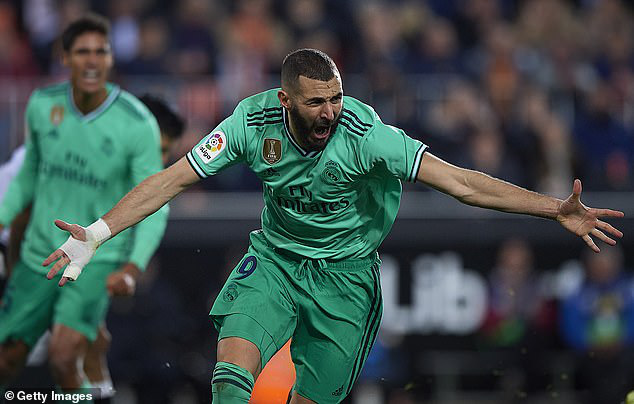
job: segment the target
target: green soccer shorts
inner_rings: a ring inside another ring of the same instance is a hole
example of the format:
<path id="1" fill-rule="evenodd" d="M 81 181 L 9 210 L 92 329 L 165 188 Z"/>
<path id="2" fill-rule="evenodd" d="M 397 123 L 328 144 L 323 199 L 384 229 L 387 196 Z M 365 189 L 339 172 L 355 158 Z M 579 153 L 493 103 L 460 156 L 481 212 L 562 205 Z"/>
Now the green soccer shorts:
<path id="1" fill-rule="evenodd" d="M 62 273 L 50 281 L 42 274 L 31 269 L 20 260 L 13 269 L 0 306 L 0 343 L 10 340 L 21 340 L 32 348 L 41 335 L 54 324 L 62 324 L 71 328 L 86 336 L 89 341 L 94 341 L 99 326 L 105 318 L 109 301 L 106 289 L 106 277 L 118 267 L 111 264 L 89 264 L 83 269 L 82 274 L 76 281 L 69 282 L 63 287 L 57 286 Z"/>
<path id="2" fill-rule="evenodd" d="M 378 332 L 382 311 L 379 270 L 380 262 L 376 253 L 368 258 L 337 261 L 303 259 L 275 249 L 268 245 L 261 231 L 251 234 L 251 244 L 247 253 L 232 272 L 213 305 L 210 315 L 219 333 L 219 340 L 228 337 L 240 337 L 253 343 L 260 349 L 262 368 L 279 349 L 292 337 L 291 352 L 297 375 L 294 390 L 302 396 L 319 403 L 338 403 L 347 396 L 360 373 Z"/>

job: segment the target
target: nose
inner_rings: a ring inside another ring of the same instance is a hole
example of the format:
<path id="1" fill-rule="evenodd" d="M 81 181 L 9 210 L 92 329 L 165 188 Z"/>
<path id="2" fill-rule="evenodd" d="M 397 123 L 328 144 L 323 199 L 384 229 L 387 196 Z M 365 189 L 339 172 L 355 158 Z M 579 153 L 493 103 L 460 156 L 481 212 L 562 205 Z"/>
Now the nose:
<path id="1" fill-rule="evenodd" d="M 330 102 L 326 102 L 323 107 L 321 113 L 321 118 L 327 119 L 330 121 L 334 120 L 335 111 L 333 106 Z"/>
<path id="2" fill-rule="evenodd" d="M 98 60 L 99 56 L 97 53 L 98 52 L 89 52 L 87 57 L 86 60 L 87 64 L 92 67 L 92 66 L 96 66 L 98 64 Z"/>

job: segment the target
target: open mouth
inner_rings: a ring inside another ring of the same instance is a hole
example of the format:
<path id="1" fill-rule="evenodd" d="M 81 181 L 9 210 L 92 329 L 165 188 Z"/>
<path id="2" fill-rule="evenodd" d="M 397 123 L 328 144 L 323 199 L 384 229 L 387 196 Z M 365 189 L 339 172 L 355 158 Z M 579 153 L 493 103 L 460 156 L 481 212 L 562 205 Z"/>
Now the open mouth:
<path id="1" fill-rule="evenodd" d="M 320 140 L 326 139 L 330 134 L 331 130 L 331 126 L 319 126 L 314 129 L 314 131 L 315 137 Z"/>
<path id="2" fill-rule="evenodd" d="M 85 70 L 82 74 L 82 78 L 84 81 L 91 82 L 98 82 L 100 77 L 99 72 L 96 70 L 91 69 L 89 70 Z"/>

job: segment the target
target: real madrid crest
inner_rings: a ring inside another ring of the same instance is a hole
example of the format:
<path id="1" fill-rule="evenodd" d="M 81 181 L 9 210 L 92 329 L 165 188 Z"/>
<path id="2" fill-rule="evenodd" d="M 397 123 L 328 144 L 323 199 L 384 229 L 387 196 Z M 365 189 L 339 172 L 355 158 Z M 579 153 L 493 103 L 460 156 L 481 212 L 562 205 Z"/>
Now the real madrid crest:
<path id="1" fill-rule="evenodd" d="M 265 138 L 263 144 L 262 155 L 264 159 L 268 164 L 272 165 L 280 161 L 282 154 L 282 145 L 280 139 L 269 138 Z"/>
<path id="2" fill-rule="evenodd" d="M 335 184 L 341 180 L 343 176 L 340 166 L 337 162 L 331 160 L 326 163 L 321 175 L 322 180 L 327 183 Z"/>
<path id="3" fill-rule="evenodd" d="M 50 119 L 51 123 L 55 126 L 59 126 L 64 117 L 64 107 L 61 105 L 56 105 L 51 108 L 50 115 Z"/>

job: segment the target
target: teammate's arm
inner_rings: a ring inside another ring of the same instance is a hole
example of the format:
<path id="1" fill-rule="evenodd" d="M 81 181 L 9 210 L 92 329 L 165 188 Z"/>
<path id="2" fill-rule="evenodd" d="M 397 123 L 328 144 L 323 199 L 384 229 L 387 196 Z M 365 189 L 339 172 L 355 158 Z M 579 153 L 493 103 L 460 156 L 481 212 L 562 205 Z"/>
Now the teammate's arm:
<path id="1" fill-rule="evenodd" d="M 200 179 L 184 156 L 173 165 L 146 179 L 128 193 L 107 213 L 100 220 L 104 222 L 98 230 L 103 230 L 103 225 L 107 226 L 109 235 L 103 237 L 103 233 L 95 234 L 90 228 L 99 222 L 85 228 L 76 224 L 69 224 L 57 219 L 54 223 L 61 229 L 69 232 L 73 239 L 80 241 L 73 243 L 70 239 L 54 252 L 42 263 L 45 267 L 57 260 L 47 276 L 50 280 L 65 266 L 72 262 L 67 253 L 61 249 L 68 244 L 72 243 L 70 247 L 80 260 L 84 260 L 82 267 L 89 261 L 99 245 L 115 235 L 139 222 L 156 211 L 181 192 Z M 64 276 L 59 282 L 62 287 L 70 277 Z"/>
<path id="2" fill-rule="evenodd" d="M 133 185 L 137 185 L 146 178 L 162 169 L 160 149 L 160 130 L 155 120 L 148 119 L 142 122 L 134 132 L 138 140 L 132 149 L 133 153 L 130 163 L 130 174 Z M 143 271 L 159 244 L 166 227 L 168 214 L 168 206 L 165 206 L 135 227 L 134 236 L 131 240 L 131 246 L 128 258 L 128 266 L 135 265 L 137 270 Z M 155 148 L 148 146 L 155 145 Z"/>
<path id="3" fill-rule="evenodd" d="M 164 205 L 161 209 L 148 217 L 137 225 L 130 242 L 130 248 L 127 260 L 119 269 L 109 274 L 106 281 L 106 287 L 110 295 L 130 295 L 134 293 L 136 282 L 139 276 L 145 269 L 150 259 L 156 250 L 164 233 L 167 224 L 168 206 Z M 132 156 L 130 160 L 130 179 L 135 186 L 146 178 L 162 169 L 159 140 L 162 135 L 155 119 L 147 119 L 137 123 L 137 127 L 130 131 L 134 133 L 136 142 L 131 144 Z M 156 144 L 156 148 L 148 147 Z"/>
<path id="4" fill-rule="evenodd" d="M 12 268 L 18 261 L 24 236 L 31 214 L 31 204 L 24 211 L 14 218 L 11 224 L 9 236 L 9 240 L 7 250 L 7 277 L 10 276 Z"/>
<path id="5" fill-rule="evenodd" d="M 452 165 L 427 152 L 423 157 L 417 176 L 417 180 L 454 197 L 465 204 L 507 212 L 526 214 L 556 220 L 566 229 L 581 237 L 592 250 L 599 251 L 590 235 L 594 236 L 610 245 L 615 245 L 616 241 L 607 236 L 604 231 L 616 237 L 622 237 L 622 233 L 611 225 L 599 219 L 605 217 L 624 217 L 623 212 L 606 209 L 589 208 L 581 203 L 580 196 L 582 188 L 579 180 L 574 181 L 572 193 L 566 200 L 562 200 L 530 191 L 525 189 L 476 171 L 462 168 Z"/>

